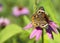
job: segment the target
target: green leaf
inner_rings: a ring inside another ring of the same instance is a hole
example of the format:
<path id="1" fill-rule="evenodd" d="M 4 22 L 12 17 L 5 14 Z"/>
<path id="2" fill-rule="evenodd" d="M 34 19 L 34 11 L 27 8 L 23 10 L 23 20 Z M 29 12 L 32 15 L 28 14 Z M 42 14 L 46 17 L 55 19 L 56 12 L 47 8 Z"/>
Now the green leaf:
<path id="1" fill-rule="evenodd" d="M 29 33 L 28 31 L 30 30 L 26 31 L 22 31 L 19 37 L 17 37 L 21 39 L 19 41 L 22 43 L 34 43 L 34 39 L 30 39 L 29 37 L 30 37 L 31 32 Z"/>
<path id="2" fill-rule="evenodd" d="M 22 17 L 24 18 L 24 21 L 26 24 L 30 22 L 29 18 L 26 16 Z"/>
<path id="3" fill-rule="evenodd" d="M 0 43 L 3 43 L 4 42 L 13 36 L 21 32 L 22 32 L 21 27 L 20 27 L 15 24 L 10 24 L 12 25 L 7 26 L 5 29 L 0 32 Z"/>

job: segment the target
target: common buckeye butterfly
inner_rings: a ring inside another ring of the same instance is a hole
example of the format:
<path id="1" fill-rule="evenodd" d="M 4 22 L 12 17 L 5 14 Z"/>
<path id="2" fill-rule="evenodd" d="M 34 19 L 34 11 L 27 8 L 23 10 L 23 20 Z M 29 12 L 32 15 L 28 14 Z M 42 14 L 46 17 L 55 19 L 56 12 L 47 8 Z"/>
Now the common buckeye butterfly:
<path id="1" fill-rule="evenodd" d="M 44 8 L 42 7 L 40 7 L 35 13 L 32 17 L 32 23 L 34 27 L 38 27 L 43 28 L 47 27 L 49 22 L 49 18 L 45 12 Z"/>

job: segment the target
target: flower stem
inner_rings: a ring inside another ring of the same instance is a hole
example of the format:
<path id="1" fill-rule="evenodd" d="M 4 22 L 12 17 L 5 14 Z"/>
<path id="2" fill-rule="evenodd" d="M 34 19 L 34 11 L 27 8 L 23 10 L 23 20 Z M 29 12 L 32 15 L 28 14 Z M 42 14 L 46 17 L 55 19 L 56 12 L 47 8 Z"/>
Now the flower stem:
<path id="1" fill-rule="evenodd" d="M 42 28 L 42 43 L 44 43 L 44 30 Z"/>

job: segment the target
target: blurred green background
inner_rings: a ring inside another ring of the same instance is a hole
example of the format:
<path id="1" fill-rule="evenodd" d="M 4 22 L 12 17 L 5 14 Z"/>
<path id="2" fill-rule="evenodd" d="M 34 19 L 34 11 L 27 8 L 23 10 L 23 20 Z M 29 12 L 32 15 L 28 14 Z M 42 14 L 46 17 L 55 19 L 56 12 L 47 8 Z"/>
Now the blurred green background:
<path id="1" fill-rule="evenodd" d="M 48 14 L 49 15 L 51 20 L 52 20 L 58 24 L 60 27 L 60 0 L 0 0 L 0 2 L 3 6 L 3 10 L 4 8 L 3 12 L 0 12 L 0 17 L 5 17 L 10 19 L 11 23 L 11 24 L 7 26 L 7 27 L 0 31 L 0 43 L 42 43 L 42 40 L 41 39 L 37 41 L 34 40 L 36 39 L 29 39 L 29 36 L 32 31 L 32 28 L 28 30 L 23 30 L 24 26 L 25 26 L 29 23 L 31 22 L 31 17 L 36 10 L 39 9 L 40 6 L 43 6 L 45 10 Z M 28 15 L 22 15 L 18 17 L 13 16 L 11 12 L 12 12 L 12 7 L 14 6 L 18 6 L 21 5 L 25 7 L 28 7 L 29 11 L 30 9 L 30 14 Z M 47 35 L 45 33 L 44 36 L 44 43 L 60 43 L 60 34 L 57 35 L 53 33 L 54 35 L 54 40 L 49 39 Z"/>

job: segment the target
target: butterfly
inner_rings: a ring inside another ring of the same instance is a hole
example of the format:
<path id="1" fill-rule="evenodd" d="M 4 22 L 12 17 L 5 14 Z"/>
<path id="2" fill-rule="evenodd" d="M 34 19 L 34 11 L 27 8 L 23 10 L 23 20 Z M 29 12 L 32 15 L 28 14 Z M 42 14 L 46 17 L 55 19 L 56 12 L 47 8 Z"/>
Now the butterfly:
<path id="1" fill-rule="evenodd" d="M 49 22 L 49 18 L 45 12 L 44 8 L 42 7 L 40 7 L 36 12 L 33 16 L 32 14 L 32 23 L 34 27 L 38 27 L 43 28 L 47 27 Z"/>

